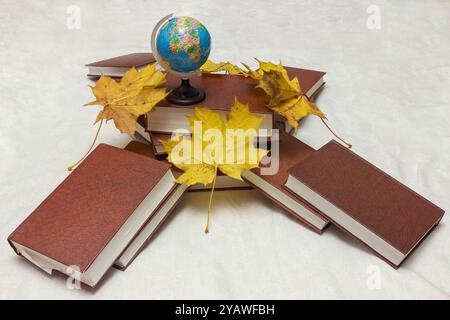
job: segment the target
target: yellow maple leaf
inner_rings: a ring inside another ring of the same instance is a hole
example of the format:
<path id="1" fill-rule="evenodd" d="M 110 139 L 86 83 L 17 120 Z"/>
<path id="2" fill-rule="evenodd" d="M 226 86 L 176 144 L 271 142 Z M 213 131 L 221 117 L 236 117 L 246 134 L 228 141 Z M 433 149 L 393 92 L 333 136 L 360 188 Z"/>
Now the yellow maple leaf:
<path id="1" fill-rule="evenodd" d="M 136 131 L 136 124 L 137 116 L 123 109 L 117 108 L 113 108 L 106 105 L 103 110 L 101 110 L 97 116 L 95 123 L 96 123 L 102 120 L 113 120 L 116 127 L 121 133 L 126 132 L 128 133 Z"/>
<path id="2" fill-rule="evenodd" d="M 271 62 L 266 62 L 255 58 L 255 60 L 257 60 L 259 64 L 259 70 L 261 70 L 263 72 L 269 72 L 273 71 L 282 72 L 286 71 L 282 65 L 281 62 L 277 65 Z"/>
<path id="3" fill-rule="evenodd" d="M 228 120 L 225 125 L 227 129 L 241 129 L 245 130 L 252 129 L 257 130 L 260 126 L 263 120 L 263 117 L 253 115 L 250 111 L 248 105 L 241 103 L 235 96 L 235 101 L 228 115 Z"/>
<path id="4" fill-rule="evenodd" d="M 241 63 L 247 70 L 244 71 L 245 75 L 255 80 L 260 80 L 262 77 L 264 73 L 261 69 L 253 70 L 246 64 L 242 62 Z"/>
<path id="5" fill-rule="evenodd" d="M 246 63 L 242 63 L 246 70 L 244 70 L 228 62 L 215 63 L 209 60 L 204 65 L 201 70 L 206 73 L 221 71 L 225 70 L 228 74 L 239 74 L 258 81 L 257 88 L 261 88 L 265 92 L 269 98 L 267 105 L 268 108 L 284 117 L 292 127 L 296 130 L 298 129 L 298 123 L 300 119 L 311 114 L 318 116 L 330 132 L 339 140 L 351 148 L 351 144 L 347 143 L 332 130 L 325 121 L 326 117 L 322 111 L 303 94 L 297 77 L 290 79 L 286 70 L 281 63 L 277 64 L 270 62 L 266 62 L 255 58 L 259 64 L 259 68 L 253 71 Z"/>
<path id="6" fill-rule="evenodd" d="M 294 77 L 291 81 L 289 78 L 286 71 L 282 72 L 275 71 L 265 72 L 259 81 L 257 88 L 262 88 L 270 98 L 269 107 L 272 107 L 277 105 L 283 101 L 293 98 L 302 94 L 300 88 L 297 77 Z"/>
<path id="7" fill-rule="evenodd" d="M 259 81 L 257 87 L 263 89 L 270 98 L 270 100 L 267 106 L 275 112 L 283 116 L 294 129 L 297 130 L 299 120 L 311 114 L 318 116 L 327 129 L 339 140 L 345 144 L 349 149 L 353 146 L 345 141 L 334 132 L 325 121 L 327 116 L 312 102 L 303 94 L 297 78 L 290 79 L 286 70 L 280 62 L 277 66 L 270 62 L 266 62 L 256 59 L 259 63 L 259 69 L 253 72 L 246 66 L 250 71 L 247 73 L 253 78 Z"/>
<path id="8" fill-rule="evenodd" d="M 257 59 L 259 63 L 259 69 L 253 73 L 253 78 L 259 81 L 257 87 L 262 89 L 270 98 L 267 106 L 275 112 L 283 116 L 294 129 L 298 129 L 298 121 L 302 118 L 312 114 L 326 120 L 326 118 L 323 112 L 303 94 L 297 77 L 290 79 L 286 70 L 281 63 L 277 65 L 270 62 L 261 61 Z"/>
<path id="9" fill-rule="evenodd" d="M 242 180 L 241 172 L 258 167 L 261 159 L 267 154 L 267 150 L 254 147 L 254 139 L 262 122 L 262 117 L 251 114 L 248 105 L 240 103 L 235 97 L 235 102 L 230 111 L 225 122 L 219 113 L 208 108 L 195 108 L 194 114 L 188 117 L 193 137 L 180 136 L 162 141 L 165 150 L 168 154 L 168 161 L 184 172 L 175 182 L 185 183 L 189 186 L 198 183 L 206 184 L 213 183 L 208 212 L 208 220 L 205 233 L 208 229 L 212 195 L 218 170 L 235 179 Z"/>
<path id="10" fill-rule="evenodd" d="M 298 121 L 302 118 L 307 116 L 313 114 L 321 118 L 326 118 L 324 114 L 314 103 L 310 101 L 305 96 L 301 95 L 296 97 L 283 101 L 271 109 L 276 112 L 285 118 L 292 127 L 297 128 L 298 126 Z"/>
<path id="11" fill-rule="evenodd" d="M 281 63 L 275 64 L 271 62 L 267 62 L 256 59 L 259 64 L 258 70 L 253 70 L 243 62 L 242 64 L 247 70 L 244 70 L 227 62 L 223 62 L 215 63 L 209 60 L 205 64 L 202 68 L 202 72 L 213 72 L 225 70 L 231 66 L 236 74 L 240 74 L 258 81 L 257 88 L 261 88 L 267 95 L 270 98 L 266 106 L 287 119 L 288 123 L 296 129 L 298 128 L 298 121 L 302 118 L 310 114 L 314 114 L 322 118 L 325 117 L 318 107 L 304 97 L 297 77 L 290 79 L 286 70 Z"/>
<path id="12" fill-rule="evenodd" d="M 138 72 L 135 68 L 131 68 L 122 78 L 119 83 L 110 77 L 102 76 L 91 88 L 96 100 L 85 105 L 102 105 L 104 108 L 97 116 L 96 122 L 103 120 L 113 120 L 117 129 L 121 132 L 134 135 L 136 130 L 136 121 L 138 117 L 151 111 L 155 105 L 165 98 L 168 93 L 165 88 L 157 88 L 166 81 L 166 75 L 161 71 L 156 69 L 156 64 L 147 66 Z"/>
<path id="13" fill-rule="evenodd" d="M 166 81 L 166 74 L 160 70 L 156 70 L 156 63 L 153 64 L 148 66 L 144 68 L 136 75 L 136 79 L 145 87 L 157 87 L 163 85 Z"/>
<path id="14" fill-rule="evenodd" d="M 227 62 L 222 62 L 216 63 L 208 59 L 200 68 L 201 72 L 208 73 L 217 72 L 223 70 L 224 66 L 229 63 Z"/>
<path id="15" fill-rule="evenodd" d="M 166 75 L 161 71 L 156 69 L 156 63 L 144 68 L 139 72 L 133 67 L 123 76 L 119 82 L 109 77 L 102 75 L 91 89 L 94 96 L 95 100 L 84 105 L 86 106 L 99 105 L 104 107 L 97 116 L 95 123 L 100 122 L 96 135 L 89 149 L 83 157 L 74 164 L 68 167 L 69 172 L 80 163 L 89 153 L 94 146 L 97 139 L 104 120 L 108 121 L 112 119 L 116 127 L 121 133 L 127 133 L 133 136 L 135 135 L 137 118 L 141 115 L 146 114 L 152 110 L 154 106 L 166 97 L 168 93 L 165 88 L 158 87 L 166 81 Z"/>
<path id="16" fill-rule="evenodd" d="M 258 166 L 260 160 L 268 151 L 255 148 L 253 142 L 264 117 L 251 114 L 248 105 L 240 103 L 236 98 L 225 122 L 219 113 L 208 108 L 195 108 L 194 114 L 188 117 L 192 133 L 192 139 L 181 136 L 161 141 L 168 155 L 168 160 L 184 172 L 176 181 L 182 183 L 189 180 L 188 185 L 199 183 L 208 184 L 213 180 L 199 176 L 196 173 L 205 171 L 203 165 L 210 166 L 214 173 L 216 168 L 226 174 L 233 172 L 232 177 L 237 179 L 242 180 L 240 173 Z M 227 139 L 227 134 L 235 134 L 231 143 Z M 241 142 L 242 150 L 238 150 L 237 142 Z M 253 161 L 249 161 L 254 154 L 258 154 Z M 235 154 L 232 158 L 231 153 L 234 149 Z M 215 148 L 211 148 L 213 143 L 216 143 Z M 198 132 L 204 136 L 197 136 Z M 215 130 L 212 135 L 210 130 Z M 247 130 L 252 130 L 251 135 Z M 240 133 L 240 137 L 236 138 Z M 198 146 L 194 145 L 198 142 Z"/>
<path id="17" fill-rule="evenodd" d="M 247 72 L 235 65 L 230 63 L 231 62 L 222 62 L 216 63 L 210 60 L 208 60 L 201 66 L 200 71 L 204 73 L 212 73 L 221 71 L 225 71 L 227 73 L 225 74 L 234 75 L 242 75 L 247 76 Z"/>

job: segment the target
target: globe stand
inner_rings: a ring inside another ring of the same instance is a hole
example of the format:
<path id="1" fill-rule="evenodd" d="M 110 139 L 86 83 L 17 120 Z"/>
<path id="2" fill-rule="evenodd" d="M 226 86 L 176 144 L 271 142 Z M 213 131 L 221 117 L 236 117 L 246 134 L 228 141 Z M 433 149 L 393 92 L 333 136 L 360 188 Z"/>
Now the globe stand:
<path id="1" fill-rule="evenodd" d="M 173 89 L 169 95 L 165 98 L 171 103 L 179 105 L 190 105 L 195 104 L 204 100 L 206 96 L 204 90 L 200 88 L 196 88 L 191 86 L 188 78 L 181 80 L 181 85 L 178 87 Z"/>

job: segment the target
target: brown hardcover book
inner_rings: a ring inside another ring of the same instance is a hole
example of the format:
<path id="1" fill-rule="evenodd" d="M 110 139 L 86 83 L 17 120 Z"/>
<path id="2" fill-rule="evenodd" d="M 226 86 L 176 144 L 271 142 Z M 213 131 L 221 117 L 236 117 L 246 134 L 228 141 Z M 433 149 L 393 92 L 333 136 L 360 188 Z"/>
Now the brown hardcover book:
<path id="1" fill-rule="evenodd" d="M 261 168 L 256 168 L 241 174 L 245 181 L 252 185 L 264 195 L 315 231 L 321 234 L 328 223 L 327 219 L 320 215 L 318 211 L 306 203 L 283 188 L 288 176 L 288 170 L 299 161 L 308 157 L 314 154 L 315 150 L 294 137 L 280 131 L 277 157 L 277 143 L 272 143 L 271 155 L 272 159 L 270 165 L 275 166 L 274 164 L 278 159 L 278 169 L 270 174 L 266 174 L 262 171 L 264 166 L 268 167 L 269 165 L 261 165 Z M 262 159 L 263 164 L 267 159 Z"/>
<path id="2" fill-rule="evenodd" d="M 156 156 L 166 158 L 167 154 L 162 143 L 161 144 L 161 140 L 165 140 L 170 138 L 172 134 L 153 132 L 149 132 L 149 136 L 153 151 Z"/>
<path id="3" fill-rule="evenodd" d="M 121 270 L 125 270 L 137 256 L 139 253 L 152 238 L 159 228 L 165 221 L 176 206 L 187 188 L 186 184 L 176 184 L 172 191 L 165 197 L 156 210 L 154 210 L 150 217 L 140 231 L 136 235 L 131 243 L 127 247 L 115 262 L 115 266 Z M 135 141 L 131 141 L 124 149 L 130 151 L 143 155 L 150 158 L 154 159 L 153 153 L 149 145 Z M 171 171 L 175 179 L 182 173 L 172 166 Z"/>
<path id="4" fill-rule="evenodd" d="M 236 96 L 240 102 L 248 104 L 251 112 L 264 117 L 263 121 L 260 128 L 267 130 L 267 135 L 262 134 L 259 136 L 270 137 L 273 126 L 274 116 L 271 110 L 266 107 L 267 97 L 263 91 L 255 88 L 257 82 L 249 78 L 237 75 L 209 74 L 204 74 L 200 77 L 193 77 L 190 82 L 194 86 L 198 86 L 204 89 L 206 93 L 206 99 L 197 104 L 188 106 L 183 106 L 172 104 L 165 100 L 158 105 L 147 118 L 148 122 L 147 129 L 152 132 L 171 133 L 177 129 L 190 130 L 186 117 L 192 114 L 195 107 L 206 107 L 211 108 L 221 113 L 228 112 L 233 103 Z M 322 72 L 288 67 L 287 69 L 290 77 L 297 76 L 301 87 L 304 92 L 315 91 L 319 89 L 323 84 L 323 77 L 325 73 Z M 172 87 L 177 87 L 180 83 L 180 79 L 176 76 L 169 73 L 167 76 L 167 86 Z"/>
<path id="5" fill-rule="evenodd" d="M 147 130 L 147 124 L 146 115 L 142 115 L 138 117 L 137 120 L 136 130 L 139 136 L 141 137 L 146 141 L 151 143 L 152 141 L 150 135 L 150 134 Z"/>
<path id="6" fill-rule="evenodd" d="M 79 271 L 80 280 L 88 286 L 95 286 L 120 255 L 164 199 L 175 189 L 174 178 L 169 164 L 134 153 L 104 144 L 100 144 L 18 227 L 7 239 L 16 252 L 48 273 L 55 271 L 72 276 L 75 270 Z"/>
<path id="7" fill-rule="evenodd" d="M 120 77 L 124 75 L 130 68 L 134 67 L 139 70 L 147 65 L 156 62 L 152 54 L 153 53 L 133 53 L 125 55 L 91 63 L 86 65 L 89 69 L 88 76 L 98 76 L 102 75 L 116 77 Z"/>
<path id="8" fill-rule="evenodd" d="M 320 90 L 325 84 L 324 79 L 326 72 L 319 71 L 292 67 L 284 67 L 287 71 L 290 78 L 297 77 L 302 91 L 308 98 L 313 99 L 314 97 Z"/>
<path id="9" fill-rule="evenodd" d="M 397 268 L 411 252 L 430 232 L 439 222 L 444 214 L 443 210 L 399 182 L 390 176 L 335 141 L 331 141 L 309 157 L 301 161 L 291 169 L 286 187 L 321 211 L 331 222 L 363 242 L 393 266 Z"/>
<path id="10" fill-rule="evenodd" d="M 158 159 L 157 159 L 154 154 L 152 148 L 153 147 L 149 144 L 143 143 L 136 141 L 131 141 L 126 145 L 124 149 L 130 151 L 134 152 L 153 159 L 158 161 L 162 161 Z M 172 170 L 174 169 L 172 166 Z M 177 175 L 178 177 L 178 173 L 176 173 Z"/>

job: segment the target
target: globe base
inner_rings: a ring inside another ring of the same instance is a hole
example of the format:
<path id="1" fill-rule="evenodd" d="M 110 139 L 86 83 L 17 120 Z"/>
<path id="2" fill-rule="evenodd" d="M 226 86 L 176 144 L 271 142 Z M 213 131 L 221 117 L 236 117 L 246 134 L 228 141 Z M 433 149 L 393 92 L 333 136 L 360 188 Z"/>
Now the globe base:
<path id="1" fill-rule="evenodd" d="M 171 103 L 179 105 L 190 105 L 198 103 L 204 100 L 206 96 L 204 90 L 200 88 L 196 88 L 191 86 L 188 79 L 182 79 L 179 87 L 173 89 L 169 95 L 165 98 Z"/>

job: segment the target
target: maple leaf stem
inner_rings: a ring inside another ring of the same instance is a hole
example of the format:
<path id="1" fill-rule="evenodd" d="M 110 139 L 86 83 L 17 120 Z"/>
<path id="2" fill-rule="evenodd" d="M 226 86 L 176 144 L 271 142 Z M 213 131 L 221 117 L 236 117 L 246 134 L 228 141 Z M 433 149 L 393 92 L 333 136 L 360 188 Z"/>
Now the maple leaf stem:
<path id="1" fill-rule="evenodd" d="M 213 183 L 210 195 L 208 208 L 207 221 L 205 229 L 205 230 L 206 235 L 209 231 L 210 216 L 212 203 L 212 199 L 215 186 L 216 179 L 217 175 L 217 166 L 216 168 L 216 172 L 213 181 Z"/>
<path id="2" fill-rule="evenodd" d="M 323 118 L 320 118 L 322 122 L 331 133 L 339 140 L 346 145 L 349 149 L 352 148 L 352 145 L 348 143 L 338 136 L 328 125 Z"/>
<path id="3" fill-rule="evenodd" d="M 83 161 L 90 152 L 94 146 L 100 132 L 100 130 L 102 126 L 103 120 L 101 120 L 98 128 L 94 139 L 88 151 L 84 154 L 82 158 L 78 160 L 78 161 L 67 168 L 69 170 L 67 171 L 72 171 L 77 165 Z"/>

